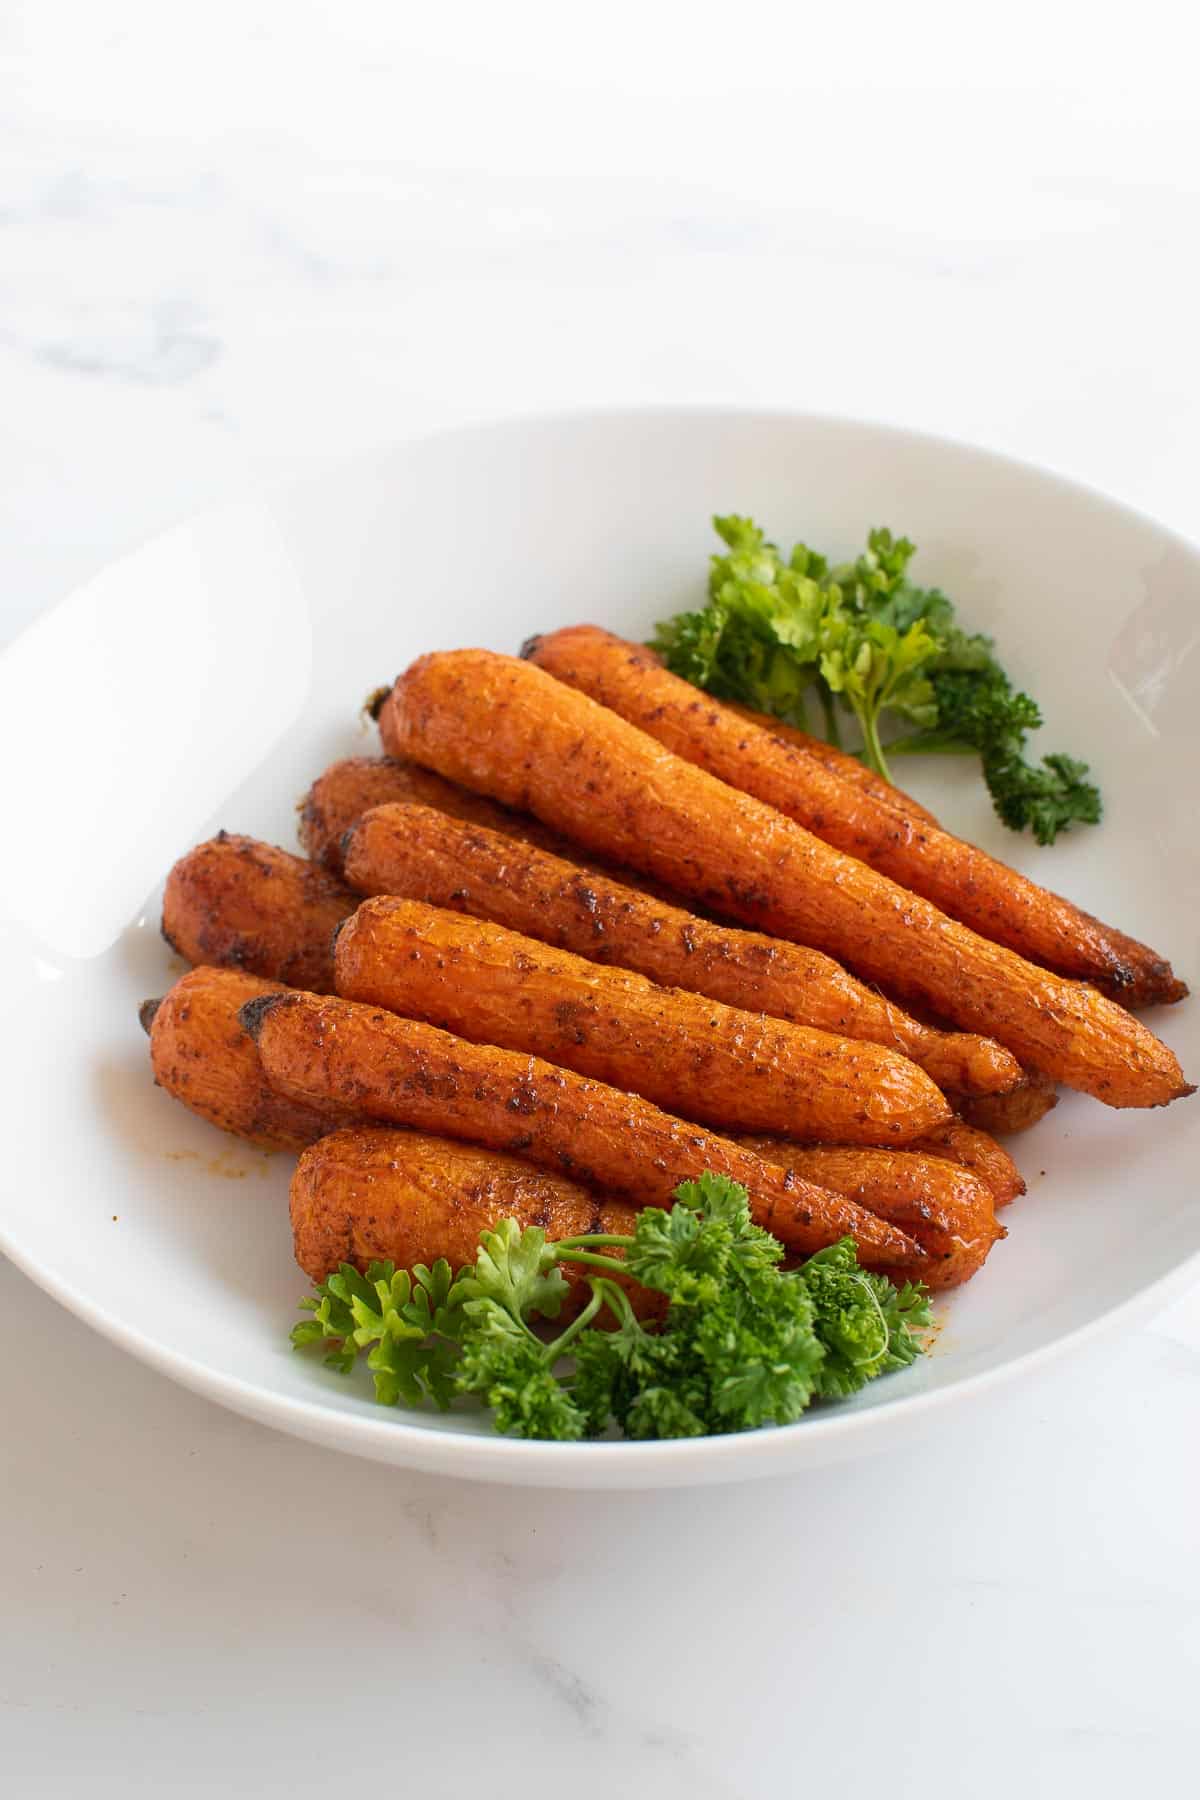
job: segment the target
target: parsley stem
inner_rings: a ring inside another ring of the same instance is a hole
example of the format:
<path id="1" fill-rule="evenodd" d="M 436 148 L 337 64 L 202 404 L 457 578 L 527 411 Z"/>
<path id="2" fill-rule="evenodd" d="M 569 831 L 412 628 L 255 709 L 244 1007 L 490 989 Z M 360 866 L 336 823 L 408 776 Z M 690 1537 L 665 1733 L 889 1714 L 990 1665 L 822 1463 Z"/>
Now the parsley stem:
<path id="1" fill-rule="evenodd" d="M 836 747 L 841 748 L 840 727 L 832 692 L 822 681 L 819 691 L 824 720 L 825 739 Z"/>
<path id="2" fill-rule="evenodd" d="M 886 780 L 891 781 L 892 778 L 878 733 L 878 716 L 864 709 L 856 709 L 862 731 L 869 765 Z"/>
<path id="3" fill-rule="evenodd" d="M 552 1247 L 556 1253 L 560 1254 L 577 1246 L 584 1247 L 616 1246 L 628 1249 L 634 1244 L 634 1238 L 628 1234 L 583 1234 L 554 1241 Z"/>
<path id="4" fill-rule="evenodd" d="M 618 1259 L 602 1256 L 579 1250 L 569 1250 L 566 1260 L 621 1274 L 627 1273 L 626 1265 Z M 561 1249 L 556 1243 L 555 1250 Z"/>
<path id="5" fill-rule="evenodd" d="M 558 1338 L 553 1340 L 545 1349 L 547 1366 L 552 1367 L 564 1352 L 569 1343 L 588 1326 L 604 1304 L 604 1294 L 598 1291 L 597 1284 L 593 1284 L 592 1297 L 584 1308 Z"/>
<path id="6" fill-rule="evenodd" d="M 623 1327 L 633 1325 L 641 1329 L 628 1295 L 617 1283 L 604 1275 L 593 1279 L 591 1283 L 594 1292 L 603 1296 Z"/>
<path id="7" fill-rule="evenodd" d="M 978 754 L 978 747 L 961 740 L 937 740 L 935 735 L 915 734 L 890 741 L 887 746 L 888 755 L 909 754 L 969 755 Z"/>

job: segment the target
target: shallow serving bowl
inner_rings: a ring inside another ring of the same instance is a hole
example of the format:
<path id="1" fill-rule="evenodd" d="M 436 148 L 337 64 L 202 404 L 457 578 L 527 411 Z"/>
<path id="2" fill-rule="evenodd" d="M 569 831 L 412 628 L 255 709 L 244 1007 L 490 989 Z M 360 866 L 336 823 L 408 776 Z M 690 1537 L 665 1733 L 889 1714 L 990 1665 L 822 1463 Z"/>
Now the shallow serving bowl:
<path id="1" fill-rule="evenodd" d="M 235 1410 L 321 1443 L 397 1464 L 479 1478 L 563 1486 L 672 1486 L 778 1472 L 891 1444 L 930 1424 L 931 1414 L 1164 1297 L 1200 1255 L 1200 1098 L 1155 1113 L 1118 1113 L 1073 1096 L 1013 1147 L 1030 1185 L 983 1274 L 940 1306 L 944 1324 L 931 1356 L 786 1430 L 663 1444 L 538 1445 L 499 1439 L 480 1418 L 383 1411 L 361 1386 L 290 1352 L 286 1337 L 305 1283 L 291 1261 L 286 1201 L 291 1158 L 259 1154 L 194 1119 L 153 1087 L 135 1008 L 179 973 L 157 931 L 162 875 L 178 854 L 222 825 L 294 846 L 294 801 L 333 757 L 376 749 L 358 713 L 365 694 L 427 649 L 477 644 L 511 652 L 534 630 L 587 619 L 635 636 L 702 592 L 713 511 L 749 511 L 778 536 L 849 554 L 872 524 L 890 524 L 919 543 L 918 578 L 947 588 L 972 626 L 995 633 L 1013 677 L 1034 689 L 1048 717 L 1044 745 L 1089 757 L 1107 798 L 1105 823 L 1042 851 L 998 826 L 975 770 L 953 759 L 905 765 L 904 780 L 955 829 L 1169 954 L 1184 977 L 1200 980 L 1200 554 L 1162 528 L 1100 496 L 1028 467 L 932 438 L 832 419 L 718 411 L 654 411 L 532 420 L 456 432 L 369 457 L 269 499 L 224 509 L 173 531 L 103 573 L 31 630 L 0 663 L 0 745 L 9 774 L 0 909 L 8 1109 L 0 1246 L 55 1299 L 154 1367 Z M 1200 998 L 1152 1018 L 1194 1078 L 1200 1068 Z"/>

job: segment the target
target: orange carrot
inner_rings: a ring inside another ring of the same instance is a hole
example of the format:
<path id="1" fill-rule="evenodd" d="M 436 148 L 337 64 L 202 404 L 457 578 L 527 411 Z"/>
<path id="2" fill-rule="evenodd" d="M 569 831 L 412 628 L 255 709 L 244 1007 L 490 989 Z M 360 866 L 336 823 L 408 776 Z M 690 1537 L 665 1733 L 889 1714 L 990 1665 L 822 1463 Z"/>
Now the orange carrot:
<path id="1" fill-rule="evenodd" d="M 956 1162 L 921 1153 L 843 1146 L 802 1146 L 777 1138 L 752 1136 L 737 1140 L 766 1160 L 792 1170 L 916 1234 L 941 1273 L 932 1285 L 958 1285 L 980 1269 L 994 1243 L 1006 1235 L 995 1219 L 993 1194 L 983 1178 Z"/>
<path id="2" fill-rule="evenodd" d="M 594 1187 L 624 1194 L 639 1204 L 670 1205 L 677 1184 L 711 1170 L 746 1186 L 754 1218 L 797 1254 L 807 1254 L 848 1234 L 854 1237 L 864 1261 L 925 1276 L 929 1259 L 915 1237 L 857 1206 L 755 1156 L 731 1141 L 673 1117 L 642 1099 L 521 1053 L 466 1042 L 434 1027 L 347 1000 L 288 993 L 253 999 L 240 1013 L 275 1092 L 306 1104 L 351 1109 L 362 1119 L 430 1131 L 510 1153 Z"/>
<path id="3" fill-rule="evenodd" d="M 396 681 L 379 718 L 386 748 L 535 815 L 598 852 L 631 864 L 708 905 L 778 935 L 809 942 L 960 1026 L 995 1037 L 1031 1066 L 1116 1106 L 1156 1106 L 1192 1092 L 1172 1052 L 1132 1016 L 1090 987 L 1052 975 L 939 912 L 932 904 L 820 840 L 773 809 L 676 756 L 613 712 L 528 663 L 486 651 L 466 650 L 421 657 Z"/>
<path id="4" fill-rule="evenodd" d="M 384 896 L 366 901 L 338 932 L 334 954 L 336 990 L 344 996 L 443 1027 L 473 1042 L 527 1052 L 650 1099 L 660 1106 L 717 1128 L 777 1131 L 798 1139 L 879 1145 L 905 1143 L 952 1117 L 946 1099 L 917 1065 L 889 1049 L 732 1008 L 683 990 L 658 985 L 627 969 L 602 966 L 524 935 L 413 900 Z"/>
<path id="5" fill-rule="evenodd" d="M 666 987 L 683 988 L 737 1008 L 888 1046 L 911 1059 L 960 1103 L 964 1094 L 999 1094 L 1022 1078 L 1018 1060 L 993 1040 L 966 1033 L 941 1031 L 917 1021 L 822 953 L 778 938 L 713 923 L 596 872 L 588 872 L 541 849 L 417 805 L 394 804 L 371 809 L 347 833 L 344 869 L 346 882 L 361 893 L 403 895 L 494 922 L 599 963 L 633 970 Z"/>
<path id="6" fill-rule="evenodd" d="M 684 758 L 772 806 L 835 847 L 873 867 L 983 935 L 1060 974 L 1089 981 L 1129 1007 L 1176 1001 L 1188 992 L 1163 957 L 926 819 L 913 819 L 869 789 L 828 768 L 775 727 L 722 704 L 668 671 L 652 652 L 593 626 L 580 626 L 532 640 L 525 651 L 543 669 L 609 707 Z"/>

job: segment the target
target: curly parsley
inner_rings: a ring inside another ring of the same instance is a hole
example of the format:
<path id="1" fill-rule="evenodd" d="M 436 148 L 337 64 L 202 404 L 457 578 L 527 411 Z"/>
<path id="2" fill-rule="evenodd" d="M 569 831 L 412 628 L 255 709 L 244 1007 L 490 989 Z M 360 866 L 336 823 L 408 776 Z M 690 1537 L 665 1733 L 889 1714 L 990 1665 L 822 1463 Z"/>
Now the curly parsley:
<path id="1" fill-rule="evenodd" d="M 1048 844 L 1073 823 L 1096 824 L 1101 817 L 1101 799 L 1084 763 L 1058 752 L 1033 763 L 1025 759 L 1026 736 L 1043 722 L 1032 697 L 1016 690 L 994 655 L 993 640 L 961 629 L 952 603 L 940 590 L 919 588 L 908 577 L 916 546 L 884 529 L 870 532 L 866 550 L 853 562 L 836 567 L 801 543 L 786 561 L 751 520 L 732 515 L 713 520 L 726 549 L 711 560 L 708 604 L 700 611 L 681 613 L 659 624 L 654 643 L 670 670 L 709 691 L 809 729 L 806 696 L 819 701 L 825 737 L 839 743 L 838 704 L 853 714 L 862 736 L 864 761 L 890 781 L 889 757 L 908 752 L 976 753 L 999 817 L 1014 830 L 1031 829 L 1039 843 Z M 894 735 L 884 743 L 885 718 Z M 897 721 L 910 728 L 896 736 Z"/>
<path id="2" fill-rule="evenodd" d="M 477 1261 L 454 1276 L 445 1261 L 400 1272 L 389 1262 L 372 1263 L 365 1275 L 345 1264 L 300 1304 L 313 1315 L 292 1330 L 295 1347 L 323 1346 L 327 1364 L 346 1374 L 365 1353 L 380 1403 L 447 1406 L 459 1395 L 475 1395 L 490 1409 L 496 1429 L 512 1436 L 569 1441 L 617 1430 L 632 1439 L 671 1438 L 743 1431 L 797 1420 L 814 1399 L 843 1399 L 877 1376 L 907 1365 L 921 1352 L 917 1332 L 930 1321 L 923 1287 L 896 1288 L 858 1266 L 853 1239 L 842 1239 L 791 1272 L 780 1269 L 784 1248 L 751 1220 L 744 1187 L 710 1173 L 678 1187 L 673 1209 L 645 1208 L 629 1236 L 589 1235 L 547 1244 L 543 1230 L 508 1219 L 482 1234 Z M 547 1332 L 569 1291 L 562 1265 L 576 1264 L 590 1292 L 586 1305 L 561 1332 Z M 666 1299 L 660 1318 L 640 1320 L 623 1284 L 631 1278 Z"/>

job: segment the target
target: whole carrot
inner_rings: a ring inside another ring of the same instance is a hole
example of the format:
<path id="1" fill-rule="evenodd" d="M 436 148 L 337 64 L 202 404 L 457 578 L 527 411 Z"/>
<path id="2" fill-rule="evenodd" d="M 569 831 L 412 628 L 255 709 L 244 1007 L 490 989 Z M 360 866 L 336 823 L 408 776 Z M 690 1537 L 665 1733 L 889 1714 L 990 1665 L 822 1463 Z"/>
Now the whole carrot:
<path id="1" fill-rule="evenodd" d="M 570 855 L 564 840 L 527 815 L 518 814 L 437 775 L 408 760 L 385 757 L 357 757 L 335 762 L 314 782 L 299 806 L 299 839 L 309 858 L 340 874 L 344 833 L 370 808 L 386 803 L 409 802 L 435 809 L 442 815 L 488 828 L 507 837 L 533 843 L 561 855 Z"/>
<path id="2" fill-rule="evenodd" d="M 808 1254 L 846 1234 L 854 1237 L 865 1262 L 926 1275 L 928 1259 L 916 1238 L 857 1206 L 753 1155 L 739 1146 L 661 1111 L 649 1102 L 521 1053 L 467 1042 L 431 1026 L 346 1000 L 287 993 L 266 995 L 241 1008 L 242 1025 L 255 1041 L 269 1081 L 278 1093 L 306 1104 L 350 1108 L 363 1119 L 430 1131 L 510 1153 L 594 1187 L 622 1193 L 639 1204 L 670 1205 L 678 1182 L 710 1170 L 741 1182 L 749 1192 L 754 1218 L 797 1254 Z"/>
<path id="3" fill-rule="evenodd" d="M 914 818 L 869 788 L 824 765 L 785 733 L 739 709 L 732 709 L 668 671 L 653 652 L 592 626 L 579 626 L 531 639 L 524 653 L 551 674 L 607 706 L 681 756 L 770 805 L 837 848 L 875 868 L 981 934 L 1058 973 L 1091 982 L 1129 1007 L 1180 1000 L 1188 991 L 1162 956 L 926 819 Z"/>
<path id="4" fill-rule="evenodd" d="M 425 1133 L 375 1127 L 353 1127 L 329 1133 L 301 1155 L 289 1189 L 295 1260 L 313 1282 L 320 1282 L 349 1262 L 364 1272 L 373 1260 L 389 1260 L 402 1269 L 446 1259 L 456 1270 L 478 1256 L 480 1234 L 508 1218 L 543 1228 L 548 1242 L 590 1233 L 630 1234 L 636 1222 L 636 1210 L 625 1200 L 593 1193 L 559 1175 L 535 1168 L 521 1159 Z M 567 1265 L 562 1269 L 569 1286 L 564 1315 L 569 1317 L 591 1296 L 580 1267 Z M 662 1311 L 662 1298 L 630 1280 L 625 1285 L 635 1311 L 643 1316 Z"/>
<path id="5" fill-rule="evenodd" d="M 955 1119 L 909 1143 L 886 1159 L 866 1152 L 857 1160 L 853 1147 L 797 1144 L 766 1136 L 740 1136 L 737 1140 L 765 1155 L 772 1148 L 791 1159 L 796 1167 L 839 1192 L 851 1193 L 844 1180 L 836 1178 L 841 1171 L 848 1178 L 870 1180 L 895 1170 L 921 1173 L 926 1164 L 953 1164 L 982 1182 L 991 1195 L 993 1207 L 1005 1206 L 1026 1192 L 1026 1185 L 1009 1154 L 986 1133 Z M 844 1163 L 819 1161 L 826 1151 L 845 1159 Z"/>
<path id="6" fill-rule="evenodd" d="M 165 884 L 161 930 L 169 945 L 191 963 L 235 968 L 292 986 L 325 992 L 332 987 L 331 937 L 335 928 L 355 909 L 357 898 L 327 871 L 274 846 L 249 837 L 224 833 L 194 848 L 174 865 Z"/>
<path id="7" fill-rule="evenodd" d="M 952 1117 L 947 1100 L 918 1066 L 888 1049 L 729 1007 L 690 992 L 658 985 L 625 968 L 604 967 L 516 932 L 413 900 L 384 896 L 366 901 L 339 931 L 334 950 L 337 993 L 442 1027 L 473 1042 L 524 1051 L 642 1096 L 674 1112 L 721 1129 L 778 1131 L 797 1139 L 868 1144 L 903 1144 Z"/>
<path id="8" fill-rule="evenodd" d="M 284 991 L 272 982 L 242 972 L 199 966 L 180 978 L 163 998 L 144 1001 L 138 1016 L 149 1037 L 151 1064 L 156 1084 L 198 1116 L 221 1129 L 265 1148 L 300 1148 L 353 1119 L 355 1109 L 295 1101 L 278 1094 L 268 1082 L 256 1050 L 239 1023 L 239 1008 L 250 999 Z"/>
<path id="9" fill-rule="evenodd" d="M 958 1025 L 993 1036 L 1033 1067 L 1116 1106 L 1158 1106 L 1192 1091 L 1171 1051 L 1137 1021 L 1094 989 L 1053 975 L 977 934 L 871 868 L 826 844 L 783 815 L 679 757 L 611 711 L 529 663 L 484 651 L 463 650 L 421 657 L 398 679 L 379 716 L 386 748 L 528 811 L 600 852 L 632 864 L 711 907 L 782 936 L 807 941 Z"/>
<path id="10" fill-rule="evenodd" d="M 632 870 L 595 862 L 582 846 L 572 843 L 529 814 L 500 805 L 405 758 L 361 757 L 334 763 L 312 786 L 300 807 L 299 837 L 310 858 L 341 874 L 345 835 L 367 811 L 383 804 L 419 804 L 460 823 L 483 827 L 512 842 L 530 845 L 570 862 L 574 868 L 602 871 L 645 893 L 657 892 L 656 884 Z"/>
<path id="11" fill-rule="evenodd" d="M 421 806 L 394 804 L 371 809 L 351 829 L 346 838 L 344 877 L 359 893 L 402 895 L 497 923 L 599 963 L 633 970 L 664 986 L 683 988 L 733 1007 L 888 1046 L 920 1065 L 935 1083 L 954 1094 L 999 1094 L 1022 1077 L 1017 1059 L 993 1040 L 967 1033 L 943 1032 L 922 1024 L 819 951 L 754 932 L 719 925 L 541 850 Z"/>
<path id="12" fill-rule="evenodd" d="M 966 1280 L 981 1267 L 994 1243 L 1007 1234 L 995 1221 L 993 1193 L 984 1180 L 969 1169 L 950 1160 L 916 1152 L 842 1146 L 802 1146 L 777 1138 L 753 1136 L 738 1139 L 750 1150 L 892 1220 L 906 1230 L 919 1232 L 926 1251 L 938 1262 L 944 1276 L 953 1271 L 955 1285 Z"/>

